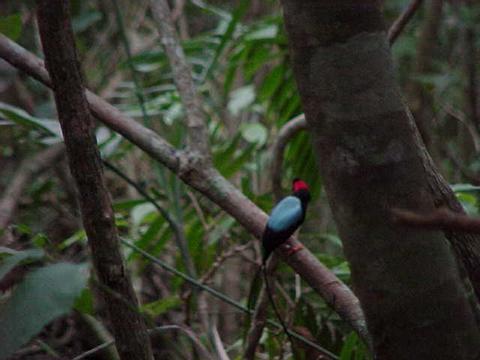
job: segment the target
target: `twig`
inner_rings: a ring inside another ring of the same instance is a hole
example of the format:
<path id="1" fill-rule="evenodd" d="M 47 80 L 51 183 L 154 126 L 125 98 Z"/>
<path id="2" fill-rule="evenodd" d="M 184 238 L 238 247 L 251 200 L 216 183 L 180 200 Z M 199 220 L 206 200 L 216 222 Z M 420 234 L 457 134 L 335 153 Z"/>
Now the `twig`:
<path id="1" fill-rule="evenodd" d="M 404 28 L 411 19 L 421 4 L 423 0 L 412 0 L 404 11 L 394 22 L 391 26 L 388 31 L 388 40 L 391 46 L 394 43 L 403 30 Z"/>
<path id="2" fill-rule="evenodd" d="M 133 180 L 131 179 L 123 172 L 111 163 L 105 160 L 103 160 L 104 165 L 113 172 L 124 180 L 130 185 L 150 203 L 158 210 L 161 215 L 168 223 L 174 234 L 177 246 L 179 248 L 185 267 L 191 276 L 195 277 L 195 272 L 194 265 L 187 248 L 187 241 L 185 238 L 184 233 L 177 222 L 171 217 L 168 211 L 158 204 L 158 202 Z"/>
<path id="3" fill-rule="evenodd" d="M 230 360 L 221 340 L 221 339 L 216 326 L 214 325 L 212 329 L 212 332 L 213 340 L 219 360 Z"/>
<path id="4" fill-rule="evenodd" d="M 176 325 L 166 325 L 162 326 L 156 327 L 152 329 L 148 329 L 148 334 L 151 336 L 155 336 L 157 333 L 165 331 L 176 330 L 183 333 L 190 339 L 197 349 L 202 359 L 207 359 L 214 360 L 210 354 L 203 345 L 192 330 L 184 326 Z M 108 347 L 114 344 L 115 340 L 111 340 L 93 348 L 79 355 L 71 360 L 79 360 L 87 358 L 87 357 L 96 353 L 103 349 Z"/>
<path id="5" fill-rule="evenodd" d="M 471 122 L 470 119 L 466 118 L 465 113 L 456 109 L 450 104 L 444 104 L 446 105 L 440 104 L 441 108 L 449 115 L 454 119 L 459 121 L 465 128 L 470 135 L 474 149 L 476 153 L 480 153 L 480 135 L 477 130 L 474 123 Z"/>
<path id="6" fill-rule="evenodd" d="M 228 259 L 234 256 L 238 253 L 243 251 L 251 247 L 252 243 L 247 243 L 247 244 L 235 246 L 224 252 L 217 257 L 212 264 L 209 269 L 199 280 L 203 283 L 207 283 L 213 276 L 223 263 Z"/>
<path id="7" fill-rule="evenodd" d="M 480 185 L 480 176 L 472 173 L 465 165 L 461 163 L 461 162 L 451 149 L 447 146 L 443 149 L 443 151 L 442 152 L 446 158 L 448 158 L 452 163 L 460 172 L 463 177 L 464 178 L 469 182 L 472 184 L 477 186 Z"/>
<path id="8" fill-rule="evenodd" d="M 166 0 L 151 0 L 150 3 L 153 16 L 156 22 L 157 28 L 160 35 L 162 44 L 168 57 L 173 74 L 174 80 L 182 102 L 186 115 L 186 124 L 188 129 L 189 143 L 189 147 L 197 152 L 205 160 L 209 159 L 208 133 L 206 126 L 206 120 L 201 105 L 201 101 L 194 84 L 192 76 L 191 68 L 187 61 L 173 24 L 169 5 Z"/>
<path id="9" fill-rule="evenodd" d="M 267 215 L 218 173 L 216 169 L 199 164 L 186 152 L 178 151 L 156 133 L 146 128 L 91 92 L 86 91 L 87 100 L 94 115 L 106 125 L 119 133 L 142 149 L 152 157 L 163 164 L 175 173 L 186 183 L 203 194 L 237 220 L 247 230 L 259 240 L 267 220 Z M 313 255 L 306 248 L 288 257 L 288 247 L 297 244 L 292 237 L 287 243 L 287 247 L 280 247 L 278 251 L 286 262 L 318 293 L 323 297 L 327 304 L 333 308 L 368 343 L 368 333 L 363 313 L 357 298 L 345 284 L 340 280 Z M 43 65 L 43 61 L 0 33 L 0 56 L 14 66 L 24 71 L 47 86 L 51 86 L 50 79 Z"/>
<path id="10" fill-rule="evenodd" d="M 249 309 L 240 303 L 220 292 L 208 286 L 180 271 L 168 264 L 145 251 L 126 239 L 120 238 L 120 241 L 126 246 L 130 248 L 155 264 L 172 273 L 180 277 L 192 285 L 208 293 L 224 302 L 249 315 L 253 315 L 253 310 Z M 320 351 L 324 354 L 333 359 L 337 359 L 336 355 L 333 354 L 312 341 L 305 338 L 292 330 L 288 330 L 289 334 L 298 340 L 309 346 Z M 275 321 L 267 320 L 267 323 L 277 328 L 281 328 L 281 325 Z"/>
<path id="11" fill-rule="evenodd" d="M 480 218 L 470 217 L 464 214 L 455 213 L 445 208 L 441 208 L 427 214 L 422 214 L 407 210 L 399 209 L 392 209 L 392 214 L 394 215 L 394 219 L 397 223 L 414 227 L 429 229 L 440 229 L 450 231 L 459 231 L 473 233 L 480 233 Z"/>
<path id="12" fill-rule="evenodd" d="M 286 123 L 280 130 L 272 149 L 272 165 L 271 169 L 272 179 L 272 188 L 274 196 L 278 202 L 283 195 L 281 185 L 282 173 L 282 167 L 285 148 L 289 141 L 299 132 L 305 129 L 307 125 L 304 114 L 300 114 Z"/>
<path id="13" fill-rule="evenodd" d="M 79 355 L 72 359 L 73 360 L 79 360 L 87 358 L 87 357 L 96 353 L 115 344 L 115 341 L 113 340 L 106 342 L 95 347 Z"/>
<path id="14" fill-rule="evenodd" d="M 85 96 L 71 24 L 68 2 L 63 0 L 38 0 L 37 19 L 47 67 L 52 80 L 56 104 L 70 167 L 79 191 L 83 223 L 91 250 L 93 263 L 101 285 L 101 294 L 105 302 L 115 337 L 118 341 L 118 351 L 122 360 L 153 360 L 152 352 L 144 321 L 140 314 L 103 289 L 105 287 L 120 295 L 123 299 L 134 307 L 138 306 L 134 291 L 122 259 L 110 196 L 106 187 L 101 166 L 101 160 L 94 133 L 94 124 Z"/>
<path id="15" fill-rule="evenodd" d="M 148 153 L 156 155 L 153 157 L 160 161 L 172 171 L 178 172 L 180 163 L 187 160 L 187 156 L 183 153 L 178 152 L 169 143 L 152 131 L 144 127 L 133 119 L 125 115 L 113 106 L 86 89 L 85 92 L 90 109 L 97 118 L 102 120 L 107 126 L 116 131 Z M 19 69 L 20 69 L 47 86 L 52 87 L 51 80 L 43 61 L 6 37 L 0 33 L 0 57 Z"/>
<path id="16" fill-rule="evenodd" d="M 248 360 L 255 360 L 255 352 L 267 321 L 269 298 L 268 290 L 265 282 L 263 282 L 261 287 L 252 318 L 250 327 L 248 331 L 244 353 L 244 358 Z M 272 275 L 278 264 L 278 258 L 274 253 L 267 265 L 267 272 L 269 277 L 274 280 Z M 257 275 L 261 275 L 260 273 L 263 269 L 259 269 L 255 277 L 257 278 Z"/>

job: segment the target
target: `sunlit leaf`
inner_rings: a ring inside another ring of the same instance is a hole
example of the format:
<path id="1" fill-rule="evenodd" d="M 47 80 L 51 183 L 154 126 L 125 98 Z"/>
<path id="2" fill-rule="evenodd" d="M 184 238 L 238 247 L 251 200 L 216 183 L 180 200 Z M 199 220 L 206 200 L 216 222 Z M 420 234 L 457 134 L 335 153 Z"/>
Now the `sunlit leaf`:
<path id="1" fill-rule="evenodd" d="M 230 100 L 227 106 L 228 110 L 230 111 L 232 115 L 237 116 L 242 111 L 246 109 L 251 105 L 252 105 L 255 99 L 255 90 L 252 85 L 248 85 L 237 89 L 230 94 Z"/>
<path id="2" fill-rule="evenodd" d="M 268 135 L 265 126 L 259 123 L 243 123 L 240 129 L 241 133 L 245 140 L 251 143 L 255 143 L 261 146 L 261 145 L 265 144 Z"/>
<path id="3" fill-rule="evenodd" d="M 46 134 L 57 137 L 60 139 L 63 139 L 61 130 L 60 125 L 57 121 L 46 119 L 41 119 L 30 115 L 22 109 L 0 102 L 0 115 L 13 122 L 23 126 L 38 130 Z"/>

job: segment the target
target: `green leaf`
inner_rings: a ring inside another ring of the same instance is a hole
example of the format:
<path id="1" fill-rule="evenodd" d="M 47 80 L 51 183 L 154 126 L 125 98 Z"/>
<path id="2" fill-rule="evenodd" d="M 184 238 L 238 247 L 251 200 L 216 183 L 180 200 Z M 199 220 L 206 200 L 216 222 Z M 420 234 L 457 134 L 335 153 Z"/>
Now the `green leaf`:
<path id="1" fill-rule="evenodd" d="M 454 192 L 476 192 L 480 191 L 480 186 L 476 186 L 469 184 L 452 184 L 451 187 Z"/>
<path id="2" fill-rule="evenodd" d="M 114 210 L 117 211 L 126 210 L 130 210 L 135 207 L 141 204 L 145 204 L 146 200 L 142 198 L 140 199 L 134 199 L 120 200 L 115 202 L 113 206 Z"/>
<path id="3" fill-rule="evenodd" d="M 244 110 L 250 106 L 254 102 L 255 98 L 255 90 L 253 85 L 249 85 L 237 89 L 230 94 L 230 100 L 227 106 L 229 111 L 235 116 L 238 116 L 242 110 Z"/>
<path id="4" fill-rule="evenodd" d="M 274 93 L 281 84 L 284 79 L 284 75 L 286 70 L 284 65 L 282 64 L 277 66 L 269 72 L 269 73 L 265 78 L 263 82 L 259 91 L 259 98 L 263 101 L 265 101 L 273 98 Z"/>
<path id="5" fill-rule="evenodd" d="M 0 262 L 0 280 L 11 270 L 18 264 L 23 261 L 27 259 L 36 259 L 40 258 L 44 256 L 44 252 L 39 249 L 31 249 L 22 251 L 18 251 L 4 247 L 0 247 L 0 253 L 9 254 L 5 257 L 2 256 L 2 260 Z"/>
<path id="6" fill-rule="evenodd" d="M 93 299 L 91 291 L 88 287 L 85 287 L 77 298 L 74 304 L 74 308 L 79 312 L 83 314 L 90 314 L 90 315 L 94 314 L 94 306 Z"/>
<path id="7" fill-rule="evenodd" d="M 134 207 L 130 214 L 131 216 L 132 224 L 136 227 L 137 227 L 144 221 L 147 216 L 158 211 L 156 209 L 151 203 L 144 203 Z"/>
<path id="8" fill-rule="evenodd" d="M 141 308 L 142 311 L 153 317 L 156 317 L 163 314 L 168 311 L 179 306 L 182 302 L 178 296 L 169 296 L 171 297 L 166 297 L 150 303 L 143 305 Z"/>
<path id="9" fill-rule="evenodd" d="M 0 17 L 0 32 L 9 38 L 15 41 L 20 37 L 22 30 L 21 13 L 16 13 L 18 14 L 13 14 L 8 16 L 4 16 Z"/>
<path id="10" fill-rule="evenodd" d="M 247 124 L 243 123 L 240 128 L 241 133 L 245 140 L 251 143 L 256 143 L 261 146 L 261 145 L 265 144 L 268 135 L 265 126 L 259 123 L 249 123 Z"/>
<path id="11" fill-rule="evenodd" d="M 251 32 L 245 36 L 245 40 L 247 41 L 260 40 L 272 40 L 276 38 L 278 33 L 278 25 L 276 24 L 269 24 L 267 25 L 262 27 L 256 30 Z"/>
<path id="12" fill-rule="evenodd" d="M 344 343 L 340 354 L 340 360 L 351 360 L 353 355 L 355 346 L 357 341 L 357 337 L 355 333 L 351 333 L 347 338 Z"/>
<path id="13" fill-rule="evenodd" d="M 56 318 L 70 311 L 77 297 L 85 286 L 88 274 L 87 266 L 82 264 L 59 263 L 40 268 L 28 274 L 23 281 L 19 284 L 10 297 L 0 308 L 0 359 L 5 359 L 39 332 L 43 327 Z"/>
<path id="14" fill-rule="evenodd" d="M 25 126 L 37 130 L 39 130 L 44 133 L 61 139 L 63 138 L 61 130 L 60 125 L 57 121 L 46 119 L 41 119 L 30 115 L 22 109 L 0 102 L 0 114 L 7 119 L 19 125 Z"/>

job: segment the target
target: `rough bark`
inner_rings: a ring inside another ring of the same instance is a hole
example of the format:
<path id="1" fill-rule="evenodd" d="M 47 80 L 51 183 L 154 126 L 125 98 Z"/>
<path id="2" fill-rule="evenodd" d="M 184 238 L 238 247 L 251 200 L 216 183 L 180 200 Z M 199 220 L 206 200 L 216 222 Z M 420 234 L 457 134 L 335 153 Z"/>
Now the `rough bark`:
<path id="1" fill-rule="evenodd" d="M 38 0 L 38 22 L 42 44 L 45 55 L 47 68 L 51 78 L 58 113 L 68 157 L 70 169 L 78 187 L 83 224 L 87 235 L 95 270 L 99 280 L 100 291 L 105 301 L 120 357 L 126 360 L 149 360 L 153 358 L 149 339 L 143 319 L 137 310 L 138 304 L 122 258 L 111 201 L 104 179 L 99 151 L 97 147 L 94 132 L 94 123 L 85 96 L 69 15 L 68 0 Z"/>
<path id="2" fill-rule="evenodd" d="M 476 359 L 479 355 L 480 333 L 454 258 L 442 232 L 429 230 L 410 229 L 394 224 L 389 209 L 396 207 L 423 212 L 434 211 L 436 204 L 429 172 L 435 172 L 419 140 L 416 128 L 403 103 L 395 79 L 379 1 L 305 1 L 283 0 L 287 30 L 290 40 L 293 65 L 309 128 L 312 134 L 327 194 L 351 269 L 355 292 L 359 296 L 373 342 L 375 356 L 380 359 Z"/>
<path id="3" fill-rule="evenodd" d="M 91 92 L 87 90 L 86 95 L 91 110 L 95 116 L 107 126 L 116 131 L 175 173 L 187 184 L 200 192 L 233 217 L 249 232 L 258 239 L 260 239 L 267 220 L 267 215 L 247 198 L 213 168 L 203 166 L 202 162 L 196 162 L 197 155 L 193 155 L 177 150 L 157 134 L 122 113 L 114 107 Z M 278 251 L 283 258 L 326 302 L 330 306 L 364 339 L 368 342 L 368 334 L 366 330 L 364 318 L 357 299 L 348 287 L 327 268 L 306 248 L 288 257 L 288 247 L 296 244 L 296 240 L 292 238 L 282 247 Z M 0 34 L 0 56 L 16 67 L 22 70 L 47 86 L 51 87 L 51 82 L 42 61 L 17 44 Z"/>

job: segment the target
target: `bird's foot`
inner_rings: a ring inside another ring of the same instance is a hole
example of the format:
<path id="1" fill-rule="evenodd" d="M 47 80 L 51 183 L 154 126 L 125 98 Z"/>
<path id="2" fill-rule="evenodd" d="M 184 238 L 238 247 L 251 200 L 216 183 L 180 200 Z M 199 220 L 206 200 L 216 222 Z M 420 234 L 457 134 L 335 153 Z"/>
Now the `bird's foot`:
<path id="1" fill-rule="evenodd" d="M 305 247 L 300 243 L 298 243 L 292 246 L 288 246 L 287 251 L 287 257 L 288 257 L 299 251 L 303 249 Z"/>

